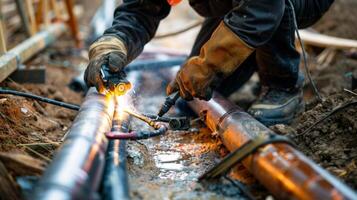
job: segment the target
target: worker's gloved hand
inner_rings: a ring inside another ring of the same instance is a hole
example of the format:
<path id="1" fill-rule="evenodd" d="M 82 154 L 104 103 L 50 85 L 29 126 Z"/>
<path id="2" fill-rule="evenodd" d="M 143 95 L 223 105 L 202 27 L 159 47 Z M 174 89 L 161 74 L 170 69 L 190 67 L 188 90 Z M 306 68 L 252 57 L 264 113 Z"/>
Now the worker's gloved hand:
<path id="1" fill-rule="evenodd" d="M 84 79 L 88 87 L 94 86 L 97 88 L 98 92 L 103 93 L 105 89 L 104 86 L 103 81 L 101 77 L 101 67 L 104 65 L 108 66 L 110 72 L 114 73 L 118 73 L 123 70 L 123 69 L 127 63 L 127 51 L 125 46 L 123 42 L 114 36 L 103 36 L 92 44 L 89 49 L 89 64 L 85 70 Z"/>
<path id="2" fill-rule="evenodd" d="M 167 89 L 167 93 L 170 94 L 179 90 L 181 98 L 187 100 L 191 100 L 195 97 L 204 100 L 209 100 L 212 96 L 212 88 L 215 82 L 218 82 L 218 78 L 216 77 L 216 73 L 211 69 L 203 65 L 199 65 L 195 60 L 200 59 L 196 57 L 191 59 L 185 64 L 183 66 L 177 74 L 175 79 L 168 85 Z"/>
<path id="3" fill-rule="evenodd" d="M 167 90 L 168 95 L 174 92 L 179 91 L 182 98 L 186 100 L 192 100 L 194 97 L 205 100 L 209 100 L 212 96 L 212 89 L 219 84 L 219 81 L 232 74 L 254 50 L 253 48 L 248 45 L 242 40 L 225 25 L 222 21 L 209 40 L 203 45 L 199 56 L 192 57 L 185 63 L 177 74 L 175 80 L 168 85 Z"/>

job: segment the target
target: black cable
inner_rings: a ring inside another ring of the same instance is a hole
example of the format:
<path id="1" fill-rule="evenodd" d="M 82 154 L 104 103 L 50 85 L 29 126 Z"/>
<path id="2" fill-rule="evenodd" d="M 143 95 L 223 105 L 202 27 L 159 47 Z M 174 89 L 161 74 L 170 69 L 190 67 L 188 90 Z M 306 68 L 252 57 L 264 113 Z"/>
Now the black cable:
<path id="1" fill-rule="evenodd" d="M 80 106 L 78 105 L 67 103 L 59 101 L 44 97 L 24 92 L 17 91 L 13 90 L 5 89 L 0 88 L 0 94 L 7 94 L 24 97 L 33 99 L 47 103 L 65 108 L 78 111 L 80 108 Z"/>
<path id="2" fill-rule="evenodd" d="M 314 93 L 320 102 L 324 101 L 323 100 L 323 99 L 317 88 L 317 87 L 311 76 L 311 74 L 309 70 L 306 53 L 306 51 L 299 32 L 297 22 L 296 15 L 295 11 L 294 6 L 291 1 L 292 0 L 288 0 L 289 3 L 292 10 L 293 19 L 294 23 L 294 27 L 298 38 L 299 43 L 302 49 L 302 52 L 304 64 L 304 68 L 305 70 L 311 86 L 313 90 Z"/>
<path id="3" fill-rule="evenodd" d="M 316 126 L 327 119 L 340 111 L 341 111 L 351 106 L 353 106 L 357 105 L 357 101 L 353 101 L 348 103 L 347 103 L 343 105 L 339 106 L 335 108 L 328 114 L 324 117 L 315 122 L 315 123 L 308 128 L 300 134 L 296 135 L 297 136 L 301 136 L 309 132 Z"/>

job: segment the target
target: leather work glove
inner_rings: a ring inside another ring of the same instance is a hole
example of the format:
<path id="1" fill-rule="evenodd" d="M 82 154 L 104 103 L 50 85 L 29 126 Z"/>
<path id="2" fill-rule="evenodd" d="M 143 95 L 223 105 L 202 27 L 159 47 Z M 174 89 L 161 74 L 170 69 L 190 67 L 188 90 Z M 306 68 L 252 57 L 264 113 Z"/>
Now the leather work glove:
<path id="1" fill-rule="evenodd" d="M 167 94 L 169 95 L 177 91 L 179 91 L 182 98 L 186 100 L 191 100 L 195 97 L 204 100 L 208 100 L 212 97 L 212 93 L 215 86 L 217 86 L 219 81 L 232 74 L 254 50 L 253 48 L 248 45 L 242 40 L 225 25 L 222 21 L 210 38 L 202 47 L 199 56 L 192 57 L 183 65 L 177 74 L 175 79 L 167 86 Z"/>
<path id="2" fill-rule="evenodd" d="M 103 81 L 101 77 L 101 69 L 102 65 L 107 65 L 111 73 L 120 73 L 123 69 L 127 63 L 127 50 L 123 42 L 114 36 L 103 36 L 92 44 L 89 49 L 89 63 L 85 71 L 84 79 L 88 87 L 95 86 L 98 92 L 103 93 L 105 90 Z"/>

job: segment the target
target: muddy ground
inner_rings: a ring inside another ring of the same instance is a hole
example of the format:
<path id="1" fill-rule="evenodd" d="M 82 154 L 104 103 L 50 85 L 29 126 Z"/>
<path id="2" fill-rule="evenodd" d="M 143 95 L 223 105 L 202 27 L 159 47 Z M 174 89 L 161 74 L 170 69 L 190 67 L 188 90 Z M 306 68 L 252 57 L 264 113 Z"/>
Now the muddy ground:
<path id="1" fill-rule="evenodd" d="M 299 149 L 319 164 L 338 177 L 343 180 L 350 186 L 357 190 L 357 122 L 357 109 L 356 104 L 340 111 L 318 125 L 309 132 L 302 135 L 300 134 L 318 120 L 325 116 L 335 108 L 337 107 L 357 100 L 356 90 L 351 92 L 351 77 L 353 72 L 357 70 L 357 60 L 349 56 L 351 52 L 345 51 L 333 51 L 332 60 L 325 62 L 319 62 L 319 55 L 322 49 L 317 49 L 311 48 L 309 52 L 309 62 L 313 77 L 320 91 L 324 98 L 323 102 L 318 103 L 311 98 L 311 88 L 308 84 L 305 86 L 306 106 L 306 111 L 298 117 L 294 123 L 287 129 L 293 139 L 299 147 Z M 352 0 L 336 0 L 329 11 L 326 14 L 314 27 L 316 30 L 329 35 L 353 39 L 357 39 L 356 18 L 357 14 L 355 11 L 357 7 L 357 2 Z"/>
<path id="2" fill-rule="evenodd" d="M 297 117 L 293 124 L 289 126 L 280 125 L 271 128 L 277 132 L 288 135 L 296 142 L 300 150 L 316 162 L 343 180 L 350 186 L 357 190 L 357 123 L 357 107 L 351 107 L 338 113 L 320 124 L 304 135 L 299 135 L 315 122 L 339 105 L 357 100 L 357 95 L 343 90 L 351 90 L 351 72 L 357 70 L 357 60 L 349 56 L 349 52 L 333 50 L 333 59 L 322 61 L 318 59 L 323 49 L 309 47 L 309 62 L 313 77 L 325 101 L 320 103 L 315 100 L 308 84 L 305 85 L 306 111 Z M 197 177 L 216 163 L 227 153 L 217 137 L 212 136 L 208 129 L 202 128 L 199 133 L 174 133 L 158 138 L 136 142 L 130 142 L 128 148 L 128 157 L 131 192 L 132 199 L 229 199 L 244 198 L 241 192 L 229 182 L 225 180 L 221 180 L 216 184 L 201 185 L 196 182 Z M 0 95 L 0 160 L 6 167 L 13 179 L 19 176 L 30 175 L 40 175 L 60 145 L 77 112 L 23 98 L 6 95 Z M 46 66 L 46 84 L 19 84 L 9 79 L 3 82 L 0 86 L 33 93 L 63 101 L 79 104 L 83 101 L 82 93 L 74 92 L 68 88 L 69 81 L 87 64 L 85 49 L 76 51 L 69 36 L 63 36 L 60 40 L 30 61 L 27 65 Z M 357 7 L 355 0 L 337 0 L 329 12 L 313 28 L 328 35 L 357 39 L 355 11 Z M 138 105 L 137 109 L 144 112 L 156 112 L 160 104 L 164 99 L 164 84 L 157 79 L 151 80 L 155 74 L 149 72 L 144 74 L 143 84 L 152 86 L 150 90 L 139 90 Z M 176 36 L 172 39 L 154 40 L 150 47 L 164 46 L 188 53 L 198 28 L 181 35 Z M 186 10 L 185 5 L 173 10 L 166 23 L 161 23 L 159 33 L 165 33 L 178 27 L 169 22 L 173 20 L 184 26 L 187 20 L 198 20 L 197 16 L 192 11 L 177 20 L 181 12 Z M 265 199 L 269 195 L 241 165 L 234 177 L 246 184 L 249 189 L 261 199 Z M 82 33 L 84 37 L 88 34 L 87 26 L 94 6 L 85 3 L 87 14 L 81 21 Z M 140 128 L 144 126 L 133 119 L 132 128 Z M 245 101 L 243 107 L 249 104 Z M 176 109 L 171 114 L 177 113 Z M 21 166 L 24 170 L 18 170 Z M 185 42 L 176 43 L 180 40 Z M 26 155 L 20 159 L 16 158 Z"/>

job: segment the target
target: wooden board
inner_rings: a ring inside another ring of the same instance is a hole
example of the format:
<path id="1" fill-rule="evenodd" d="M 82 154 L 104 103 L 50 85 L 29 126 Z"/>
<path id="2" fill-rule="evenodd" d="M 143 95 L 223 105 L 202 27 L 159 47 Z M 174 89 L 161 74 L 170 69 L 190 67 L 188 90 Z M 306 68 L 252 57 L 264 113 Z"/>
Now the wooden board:
<path id="1" fill-rule="evenodd" d="M 357 48 L 357 41 L 355 40 L 346 39 L 330 36 L 329 36 L 308 30 L 299 30 L 301 38 L 304 42 L 306 44 L 319 47 L 323 47 L 323 48 L 327 47 L 331 47 L 337 49 L 346 49 Z"/>

